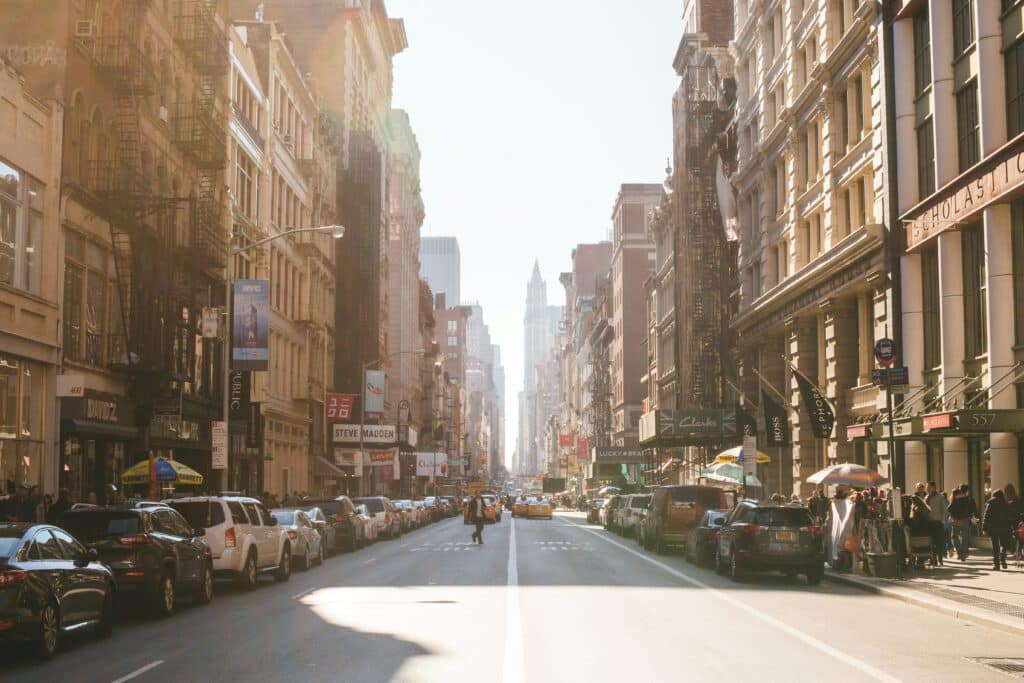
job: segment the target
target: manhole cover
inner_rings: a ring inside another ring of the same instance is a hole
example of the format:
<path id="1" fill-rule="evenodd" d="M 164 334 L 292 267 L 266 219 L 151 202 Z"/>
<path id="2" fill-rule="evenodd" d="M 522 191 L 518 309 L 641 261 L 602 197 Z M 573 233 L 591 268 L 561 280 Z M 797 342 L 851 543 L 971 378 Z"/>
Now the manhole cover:
<path id="1" fill-rule="evenodd" d="M 977 657 L 975 658 L 967 658 L 968 660 L 1009 675 L 1020 678 L 1024 678 L 1024 659 L 1016 658 L 993 658 Z"/>

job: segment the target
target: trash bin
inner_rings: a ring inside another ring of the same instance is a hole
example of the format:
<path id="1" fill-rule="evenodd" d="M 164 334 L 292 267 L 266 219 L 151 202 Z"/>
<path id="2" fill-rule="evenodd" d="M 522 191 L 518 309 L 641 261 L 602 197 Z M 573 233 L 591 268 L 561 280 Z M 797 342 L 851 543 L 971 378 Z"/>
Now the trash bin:
<path id="1" fill-rule="evenodd" d="M 897 558 L 896 553 L 889 553 L 867 553 L 868 570 L 871 575 L 880 578 L 897 578 Z"/>

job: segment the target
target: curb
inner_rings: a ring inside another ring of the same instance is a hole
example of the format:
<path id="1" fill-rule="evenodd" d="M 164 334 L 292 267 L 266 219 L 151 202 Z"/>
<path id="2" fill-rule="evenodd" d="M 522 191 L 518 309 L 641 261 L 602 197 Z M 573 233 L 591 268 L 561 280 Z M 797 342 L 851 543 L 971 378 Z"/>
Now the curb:
<path id="1" fill-rule="evenodd" d="M 1024 634 L 1024 621 L 1009 619 L 997 614 L 982 610 L 958 606 L 952 601 L 934 599 L 916 595 L 912 592 L 885 585 L 880 585 L 854 577 L 827 570 L 824 577 L 829 582 L 856 588 L 865 592 L 891 598 L 950 616 L 957 619 L 1009 632 L 1018 635 Z"/>

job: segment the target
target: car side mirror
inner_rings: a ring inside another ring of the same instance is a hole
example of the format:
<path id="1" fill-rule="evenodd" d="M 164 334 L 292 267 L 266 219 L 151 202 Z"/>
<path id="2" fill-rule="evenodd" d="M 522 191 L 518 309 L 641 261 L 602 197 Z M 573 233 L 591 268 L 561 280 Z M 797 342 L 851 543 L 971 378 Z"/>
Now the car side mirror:
<path id="1" fill-rule="evenodd" d="M 88 548 L 86 555 L 89 561 L 98 561 L 99 557 L 98 551 L 94 548 Z"/>
<path id="2" fill-rule="evenodd" d="M 196 528 L 192 530 L 192 537 L 196 538 L 201 537 L 205 535 L 206 530 L 202 528 Z"/>

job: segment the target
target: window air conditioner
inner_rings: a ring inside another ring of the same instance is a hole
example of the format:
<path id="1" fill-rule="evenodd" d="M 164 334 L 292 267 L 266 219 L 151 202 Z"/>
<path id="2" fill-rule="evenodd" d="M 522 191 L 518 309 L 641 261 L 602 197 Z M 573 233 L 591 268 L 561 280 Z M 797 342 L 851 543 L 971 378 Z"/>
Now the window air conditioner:
<path id="1" fill-rule="evenodd" d="M 158 111 L 158 115 L 159 119 L 165 123 L 169 121 L 169 112 L 166 106 L 161 105 Z"/>
<path id="2" fill-rule="evenodd" d="M 75 38 L 85 38 L 94 36 L 95 28 L 95 23 L 91 20 L 77 20 L 75 27 Z"/>

